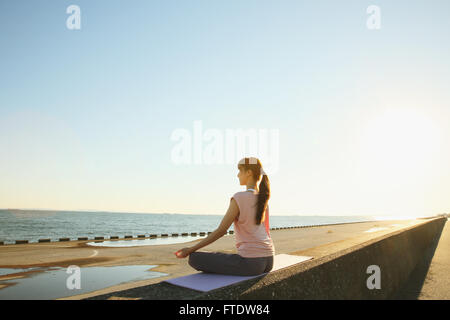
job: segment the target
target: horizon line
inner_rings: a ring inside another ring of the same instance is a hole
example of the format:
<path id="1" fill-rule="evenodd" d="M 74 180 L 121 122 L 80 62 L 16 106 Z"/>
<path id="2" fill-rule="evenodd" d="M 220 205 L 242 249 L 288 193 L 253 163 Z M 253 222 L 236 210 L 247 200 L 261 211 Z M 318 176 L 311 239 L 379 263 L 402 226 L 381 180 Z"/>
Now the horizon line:
<path id="1" fill-rule="evenodd" d="M 30 210 L 37 211 L 70 212 L 80 212 L 103 213 L 111 213 L 134 214 L 171 214 L 194 215 L 225 215 L 225 213 L 221 214 L 207 213 L 175 213 L 165 212 L 161 213 L 149 212 L 129 212 L 119 211 L 99 210 L 79 209 L 75 210 L 47 209 L 25 208 L 0 208 L 0 211 L 5 211 L 9 210 L 16 211 L 23 211 Z M 310 217 L 312 216 L 329 217 L 333 217 L 337 216 L 342 217 L 374 217 L 395 216 L 397 217 L 402 215 L 394 214 L 372 214 L 344 215 L 339 215 L 313 214 L 309 215 L 301 214 L 271 214 L 271 216 L 306 216 Z M 417 216 L 416 218 L 423 217 L 429 217 L 436 216 L 440 214 L 449 214 L 447 213 L 436 213 L 434 214 Z"/>

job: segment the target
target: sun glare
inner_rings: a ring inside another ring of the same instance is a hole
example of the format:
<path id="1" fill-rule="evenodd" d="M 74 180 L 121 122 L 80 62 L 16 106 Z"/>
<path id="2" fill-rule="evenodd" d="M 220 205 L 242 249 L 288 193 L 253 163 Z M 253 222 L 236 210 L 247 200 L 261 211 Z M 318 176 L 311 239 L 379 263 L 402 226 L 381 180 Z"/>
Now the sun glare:
<path id="1" fill-rule="evenodd" d="M 438 129 L 430 116 L 415 109 L 387 109 L 378 116 L 372 119 L 363 130 L 360 137 L 360 164 L 366 168 L 370 168 L 372 174 L 399 179 L 406 181 L 416 180 L 425 175 L 428 171 L 433 169 L 433 159 L 438 156 L 439 148 L 439 138 Z"/>

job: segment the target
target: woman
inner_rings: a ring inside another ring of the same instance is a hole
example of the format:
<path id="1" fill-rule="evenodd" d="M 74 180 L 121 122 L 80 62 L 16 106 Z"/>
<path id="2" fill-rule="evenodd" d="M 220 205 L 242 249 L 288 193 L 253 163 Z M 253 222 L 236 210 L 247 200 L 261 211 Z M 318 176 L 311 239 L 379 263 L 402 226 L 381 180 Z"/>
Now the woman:
<path id="1" fill-rule="evenodd" d="M 255 157 L 241 159 L 238 164 L 240 185 L 246 185 L 247 190 L 235 193 L 232 198 L 227 212 L 217 229 L 200 242 L 193 246 L 184 248 L 174 253 L 179 258 L 189 257 L 189 265 L 199 271 L 242 276 L 257 275 L 268 272 L 272 269 L 275 251 L 269 230 L 269 217 L 268 200 L 270 196 L 270 186 L 268 178 L 262 168 L 261 162 Z M 197 252 L 197 250 L 215 241 L 227 233 L 228 228 L 234 221 L 234 225 L 237 254 L 229 254 L 217 252 Z M 263 176 L 258 189 L 256 184 Z"/>

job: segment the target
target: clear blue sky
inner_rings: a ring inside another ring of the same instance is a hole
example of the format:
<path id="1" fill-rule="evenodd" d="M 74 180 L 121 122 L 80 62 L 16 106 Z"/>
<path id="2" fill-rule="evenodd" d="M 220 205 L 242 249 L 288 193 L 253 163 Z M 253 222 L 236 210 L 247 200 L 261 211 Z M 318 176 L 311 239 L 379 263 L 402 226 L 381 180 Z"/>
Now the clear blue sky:
<path id="1" fill-rule="evenodd" d="M 450 36 L 450 1 L 240 1 L 72 1 L 0 1 L 0 208 L 17 208 L 225 214 L 231 195 L 246 188 L 238 184 L 236 164 L 175 165 L 170 156 L 176 143 L 169 138 L 180 127 L 192 132 L 194 121 L 201 120 L 203 127 L 220 130 L 246 128 L 275 129 L 279 132 L 279 169 L 269 175 L 272 189 L 271 214 L 328 215 L 425 215 L 450 211 L 448 192 L 450 188 Z M 68 30 L 66 8 L 73 3 L 81 8 L 81 30 Z M 378 5 L 381 10 L 381 30 L 369 30 L 366 25 L 368 5 Z M 269 161 L 261 157 L 263 165 Z"/>

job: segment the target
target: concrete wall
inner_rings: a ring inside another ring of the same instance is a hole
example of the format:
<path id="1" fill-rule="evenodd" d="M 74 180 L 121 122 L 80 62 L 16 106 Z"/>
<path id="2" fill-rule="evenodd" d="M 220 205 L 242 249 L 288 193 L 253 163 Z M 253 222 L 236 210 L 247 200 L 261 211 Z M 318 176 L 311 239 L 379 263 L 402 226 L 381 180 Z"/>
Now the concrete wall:
<path id="1" fill-rule="evenodd" d="M 425 221 L 421 224 L 373 239 L 367 242 L 322 258 L 316 259 L 283 269 L 272 272 L 261 278 L 252 279 L 236 284 L 197 295 L 194 299 L 336 299 L 388 299 L 394 297 L 398 290 L 403 286 L 425 251 L 440 234 L 447 219 L 442 217 Z M 381 289 L 368 289 L 367 280 L 373 273 L 366 273 L 369 265 L 376 265 L 380 267 Z"/>

